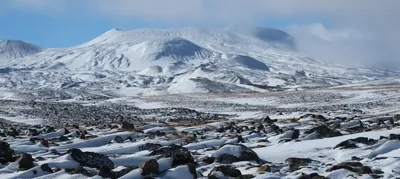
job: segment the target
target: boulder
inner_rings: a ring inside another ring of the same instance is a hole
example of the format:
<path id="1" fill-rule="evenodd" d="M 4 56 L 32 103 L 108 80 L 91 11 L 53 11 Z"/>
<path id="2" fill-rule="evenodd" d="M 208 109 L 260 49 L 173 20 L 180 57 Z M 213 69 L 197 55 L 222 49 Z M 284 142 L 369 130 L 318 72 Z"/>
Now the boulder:
<path id="1" fill-rule="evenodd" d="M 359 147 L 355 144 L 359 144 L 360 143 L 366 145 L 372 145 L 377 143 L 378 141 L 376 140 L 364 137 L 357 137 L 359 138 L 349 139 L 344 141 L 338 144 L 334 147 L 334 149 L 338 148 L 343 149 L 350 149 L 357 148 Z"/>
<path id="2" fill-rule="evenodd" d="M 77 149 L 73 148 L 75 149 L 70 149 L 68 152 L 71 156 L 76 162 L 80 163 L 81 166 L 85 166 L 95 168 L 101 169 L 99 168 L 104 167 L 109 167 L 107 168 L 113 169 L 114 167 L 114 165 L 112 161 L 106 156 L 102 154 L 98 154 L 93 152 L 82 152 L 81 150 Z"/>
<path id="3" fill-rule="evenodd" d="M 10 148 L 10 145 L 6 142 L 0 141 L 0 163 L 4 164 L 8 162 L 13 162 L 15 161 L 13 157 L 13 156 L 15 152 L 14 150 Z"/>
<path id="4" fill-rule="evenodd" d="M 53 173 L 53 171 L 48 164 L 42 164 L 40 167 L 42 171 L 49 172 L 49 173 Z"/>
<path id="5" fill-rule="evenodd" d="M 116 178 L 116 177 L 114 173 L 110 168 L 106 167 L 105 168 L 104 166 L 100 168 L 98 173 L 97 175 L 101 176 L 103 178 L 109 178 L 113 179 Z"/>
<path id="6" fill-rule="evenodd" d="M 49 145 L 49 141 L 47 140 L 43 140 L 39 143 L 46 147 L 47 147 L 51 146 Z"/>
<path id="7" fill-rule="evenodd" d="M 128 122 L 124 121 L 123 120 L 121 128 L 125 130 L 134 130 L 135 129 L 134 125 Z"/>
<path id="8" fill-rule="evenodd" d="M 158 149 L 162 147 L 162 145 L 158 144 L 151 143 L 147 143 L 138 147 L 140 151 L 146 150 L 153 151 Z"/>
<path id="9" fill-rule="evenodd" d="M 389 136 L 389 140 L 400 140 L 400 134 L 390 134 Z"/>
<path id="10" fill-rule="evenodd" d="M 360 174 L 372 174 L 373 172 L 371 168 L 367 166 L 363 166 L 363 164 L 359 162 L 343 162 L 338 164 L 337 164 L 328 169 L 327 172 L 329 172 L 340 169 L 344 169 Z"/>
<path id="11" fill-rule="evenodd" d="M 255 161 L 259 163 L 261 161 L 257 154 L 251 149 L 241 144 L 226 144 L 222 146 L 211 155 L 216 158 L 218 162 L 223 163 L 230 163 L 240 161 Z"/>
<path id="12" fill-rule="evenodd" d="M 240 171 L 241 170 L 239 170 L 234 167 L 230 165 L 220 165 L 222 166 L 218 166 L 212 169 L 209 175 L 209 176 L 213 176 L 216 172 L 221 172 L 224 176 L 229 177 L 238 177 L 242 175 Z"/>
<path id="13" fill-rule="evenodd" d="M 189 164 L 194 163 L 194 159 L 191 154 L 189 150 L 181 146 L 180 146 L 173 144 L 172 145 L 164 147 L 158 148 L 160 149 L 155 150 L 148 155 L 152 156 L 156 155 L 160 155 L 165 158 L 171 157 L 172 159 L 173 157 L 172 166 L 173 167 L 175 167 L 181 165 L 185 165 Z"/>
<path id="14" fill-rule="evenodd" d="M 287 139 L 291 140 L 296 139 L 299 137 L 300 133 L 301 132 L 297 129 L 292 129 L 287 131 L 279 138 L 283 140 Z"/>
<path id="15" fill-rule="evenodd" d="M 288 163 L 289 167 L 289 171 L 292 172 L 298 170 L 302 167 L 304 166 L 308 166 L 308 164 L 312 162 L 312 160 L 308 158 L 288 158 L 284 161 L 287 163 Z"/>
<path id="16" fill-rule="evenodd" d="M 300 179 L 328 179 L 327 177 L 321 176 L 316 173 L 307 174 L 301 173 L 303 174 L 299 177 L 297 178 Z"/>
<path id="17" fill-rule="evenodd" d="M 63 135 L 61 135 L 58 139 L 60 140 L 58 141 L 65 142 L 63 141 L 68 141 L 69 140 L 68 137 L 67 137 Z"/>
<path id="18" fill-rule="evenodd" d="M 12 128 L 8 131 L 7 130 L 7 135 L 10 136 L 15 137 L 19 135 L 19 132 L 16 130 L 18 129 Z"/>
<path id="19" fill-rule="evenodd" d="M 18 158 L 19 170 L 22 171 L 28 170 L 34 167 L 34 160 L 30 154 L 28 154 L 24 153 L 24 155 L 23 153 L 19 159 Z"/>
<path id="20" fill-rule="evenodd" d="M 158 160 L 152 159 L 142 164 L 140 167 L 142 169 L 142 173 L 141 173 L 144 177 L 144 175 L 148 175 L 154 173 L 158 173 L 159 167 L 159 165 L 157 161 Z"/>
<path id="21" fill-rule="evenodd" d="M 331 129 L 328 127 L 324 125 L 322 125 L 317 127 L 316 127 L 312 129 L 312 130 L 307 133 L 311 133 L 316 132 L 318 133 L 320 138 L 335 137 L 343 135 L 338 131 L 333 129 Z"/>
<path id="22" fill-rule="evenodd" d="M 118 136 L 115 136 L 115 138 L 113 140 L 118 143 L 123 143 L 125 141 L 122 137 Z"/>

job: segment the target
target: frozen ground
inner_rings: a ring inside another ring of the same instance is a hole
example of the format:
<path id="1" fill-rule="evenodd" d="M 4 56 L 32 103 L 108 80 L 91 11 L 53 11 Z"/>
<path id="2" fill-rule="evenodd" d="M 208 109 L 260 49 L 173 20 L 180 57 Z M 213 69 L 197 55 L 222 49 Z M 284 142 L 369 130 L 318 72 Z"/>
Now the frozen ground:
<path id="1" fill-rule="evenodd" d="M 22 98 L 10 100 L 9 96 L 16 96 L 11 92 L 3 93 L 0 108 L 1 139 L 0 148 L 0 178 L 130 178 L 134 179 L 151 178 L 173 179 L 177 178 L 312 178 L 400 178 L 400 115 L 400 92 L 398 86 L 368 86 L 364 85 L 313 89 L 296 91 L 257 93 L 215 94 L 183 94 L 177 95 L 109 98 L 90 98 L 59 100 L 29 100 Z"/>

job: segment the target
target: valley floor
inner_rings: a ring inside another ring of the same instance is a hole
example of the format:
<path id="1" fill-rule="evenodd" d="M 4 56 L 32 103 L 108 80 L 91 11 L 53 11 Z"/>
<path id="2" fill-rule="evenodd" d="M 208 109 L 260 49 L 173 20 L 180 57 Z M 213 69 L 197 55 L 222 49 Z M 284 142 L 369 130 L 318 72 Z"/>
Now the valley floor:
<path id="1" fill-rule="evenodd" d="M 259 93 L 215 94 L 187 94 L 160 96 L 126 97 L 90 100 L 6 100 L 0 100 L 0 134 L 2 141 L 0 145 L 0 178 L 138 178 L 186 179 L 195 178 L 307 178 L 400 178 L 400 88 L 396 86 L 348 86 L 337 88 L 320 88 L 298 91 Z"/>

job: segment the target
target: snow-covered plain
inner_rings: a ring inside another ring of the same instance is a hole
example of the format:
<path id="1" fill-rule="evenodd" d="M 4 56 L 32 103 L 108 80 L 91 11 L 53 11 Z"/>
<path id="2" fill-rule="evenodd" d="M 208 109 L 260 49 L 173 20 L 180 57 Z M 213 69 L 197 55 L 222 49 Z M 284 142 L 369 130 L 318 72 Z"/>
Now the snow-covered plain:
<path id="1" fill-rule="evenodd" d="M 344 178 L 393 178 L 400 177 L 399 167 L 400 141 L 399 114 L 400 90 L 391 86 L 362 88 L 354 87 L 312 89 L 304 91 L 228 94 L 187 94 L 159 96 L 125 97 L 110 99 L 78 101 L 67 100 L 55 102 L 33 102 L 2 100 L 0 110 L 7 119 L 18 123 L 1 122 L 6 126 L 2 140 L 8 143 L 17 156 L 23 153 L 29 153 L 33 158 L 33 168 L 21 169 L 20 159 L 14 162 L 5 162 L 0 171 L 0 175 L 5 178 L 141 178 L 150 177 L 167 179 L 180 178 L 226 178 L 230 177 L 265 178 L 305 178 L 315 176 L 337 179 Z M 79 160 L 71 150 L 75 148 L 107 157 L 115 167 L 110 171 L 89 165 Z M 121 120 L 101 119 L 88 123 L 88 119 L 81 119 L 77 108 L 83 108 L 82 112 L 86 113 L 102 111 L 101 115 L 112 115 L 117 109 Z M 31 125 L 21 124 L 23 119 L 42 119 L 41 125 Z M 220 114 L 220 116 L 208 117 L 200 112 Z M 150 161 L 157 162 L 156 169 L 150 169 L 145 165 L 154 165 Z M 46 125 L 59 124 L 54 131 Z M 19 134 L 13 137 L 12 128 L 16 129 Z M 121 122 L 129 120 L 133 127 Z M 181 111 L 182 107 L 198 111 L 185 110 Z M 46 114 L 58 113 L 59 115 L 41 115 Z M 126 108 L 134 105 L 140 108 Z M 62 123 L 67 118 L 68 124 Z M 129 119 L 134 114 L 136 118 Z M 184 153 L 187 149 L 190 155 Z"/>

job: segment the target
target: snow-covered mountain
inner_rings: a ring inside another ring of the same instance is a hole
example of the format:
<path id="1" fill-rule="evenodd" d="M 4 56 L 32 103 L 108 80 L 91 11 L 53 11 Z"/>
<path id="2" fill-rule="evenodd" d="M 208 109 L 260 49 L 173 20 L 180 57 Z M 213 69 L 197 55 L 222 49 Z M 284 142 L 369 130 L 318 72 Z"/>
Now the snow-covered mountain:
<path id="1" fill-rule="evenodd" d="M 91 91 L 98 91 L 121 95 L 146 95 L 176 93 L 220 92 L 262 92 L 272 90 L 287 90 L 304 87 L 326 85 L 339 85 L 380 78 L 398 74 L 393 72 L 387 72 L 365 69 L 354 69 L 323 63 L 297 52 L 294 38 L 285 32 L 275 29 L 259 27 L 255 28 L 233 26 L 224 29 L 206 28 L 148 29 L 132 30 L 128 31 L 113 29 L 88 42 L 75 47 L 65 48 L 42 49 L 30 44 L 18 41 L 0 41 L 0 87 L 4 89 L 35 90 L 42 89 Z"/>
<path id="2" fill-rule="evenodd" d="M 10 60 L 20 58 L 38 53 L 43 50 L 42 49 L 42 48 L 32 44 L 17 40 L 0 40 L 0 60 Z"/>

